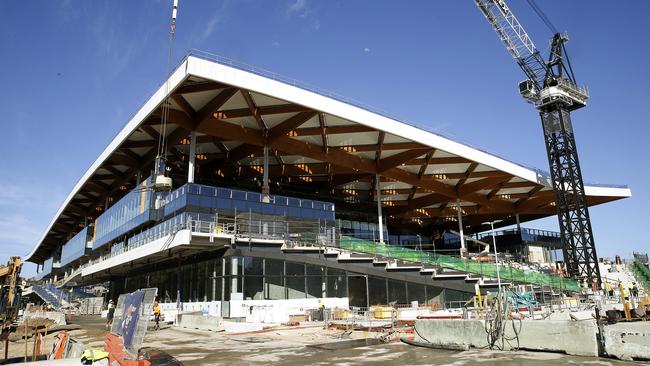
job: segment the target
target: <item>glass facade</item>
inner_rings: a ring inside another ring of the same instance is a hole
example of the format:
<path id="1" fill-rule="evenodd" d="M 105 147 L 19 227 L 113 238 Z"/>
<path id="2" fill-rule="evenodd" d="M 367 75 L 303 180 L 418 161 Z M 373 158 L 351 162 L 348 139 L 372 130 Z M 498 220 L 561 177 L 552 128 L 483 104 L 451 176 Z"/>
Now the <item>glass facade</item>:
<path id="1" fill-rule="evenodd" d="M 43 276 L 47 275 L 51 273 L 53 268 L 54 259 L 55 258 L 51 257 L 46 260 L 45 260 L 43 264 L 43 268 L 41 272 L 40 273 L 41 276 Z"/>
<path id="2" fill-rule="evenodd" d="M 355 221 L 353 220 L 337 219 L 337 227 L 340 228 L 341 233 L 344 235 L 366 240 L 379 241 L 379 233 L 378 224 L 375 222 Z M 385 240 L 389 239 L 388 233 L 386 224 L 384 226 L 384 236 Z"/>
<path id="3" fill-rule="evenodd" d="M 250 213 L 261 215 L 267 215 L 314 221 L 315 220 L 325 220 L 334 221 L 335 209 L 333 203 L 273 195 L 268 196 L 269 202 L 264 202 L 261 193 L 188 183 L 174 191 L 169 195 L 165 204 L 164 215 L 168 217 L 183 211 L 199 213 L 217 213 L 230 216 L 240 215 Z"/>
<path id="4" fill-rule="evenodd" d="M 244 256 L 235 256 L 205 260 L 189 264 L 184 264 L 177 268 L 173 266 L 152 273 L 133 276 L 122 280 L 118 285 L 117 293 L 124 292 L 146 287 L 157 287 L 160 300 L 164 302 L 176 302 L 177 283 L 180 283 L 180 294 L 182 302 L 205 301 L 229 301 L 231 292 L 241 292 L 244 299 L 265 300 L 334 297 L 349 297 L 351 306 L 367 306 L 393 304 L 409 304 L 412 300 L 424 305 L 444 306 L 445 296 L 445 289 L 439 287 L 361 274 L 330 267 L 268 258 Z M 471 298 L 472 294 L 452 291 L 450 301 Z"/>
<path id="5" fill-rule="evenodd" d="M 75 260 L 83 256 L 85 253 L 88 240 L 88 228 L 86 227 L 83 229 L 63 245 L 61 255 L 61 266 L 66 265 Z"/>
<path id="6" fill-rule="evenodd" d="M 154 193 L 146 188 L 146 181 L 141 187 L 129 193 L 106 211 L 96 221 L 92 248 L 96 249 L 116 239 L 123 241 L 111 244 L 110 253 L 114 255 L 170 234 L 186 226 L 187 222 L 200 221 L 204 224 L 225 222 L 237 224 L 237 232 L 257 235 L 286 237 L 291 233 L 298 235 L 303 239 L 315 239 L 317 235 L 334 235 L 325 231 L 327 227 L 334 228 L 334 203 L 272 195 L 266 203 L 260 193 L 188 183 L 170 193 Z M 164 220 L 154 226 L 144 225 L 157 218 Z M 137 230 L 142 227 L 136 235 L 132 233 L 124 243 L 123 235 Z M 202 227 L 192 227 L 193 231 L 207 229 Z M 150 202 L 153 195 L 155 202 Z"/>
<path id="7" fill-rule="evenodd" d="M 151 190 L 146 188 L 149 184 L 147 180 L 138 187 L 130 192 L 109 208 L 95 220 L 92 249 L 96 249 L 124 234 L 134 229 L 155 218 L 151 216 L 152 208 L 152 196 L 159 197 L 163 193 L 155 193 Z M 159 198 L 155 200 L 159 202 Z"/>

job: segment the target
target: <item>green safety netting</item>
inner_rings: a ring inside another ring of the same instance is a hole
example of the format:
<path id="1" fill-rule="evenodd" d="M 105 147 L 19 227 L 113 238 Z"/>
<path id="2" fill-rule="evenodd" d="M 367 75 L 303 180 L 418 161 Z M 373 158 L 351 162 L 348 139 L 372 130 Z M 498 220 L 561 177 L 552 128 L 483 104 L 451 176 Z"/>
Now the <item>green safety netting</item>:
<path id="1" fill-rule="evenodd" d="M 377 255 L 385 257 L 427 264 L 433 264 L 441 267 L 497 278 L 497 265 L 492 263 L 484 263 L 446 255 L 442 255 L 396 246 L 381 244 L 366 240 L 345 236 L 341 236 L 340 247 L 344 249 Z M 519 282 L 547 286 L 580 293 L 581 289 L 578 281 L 558 276 L 515 268 L 509 265 L 499 264 L 499 274 L 502 279 Z"/>
<path id="2" fill-rule="evenodd" d="M 650 289 L 650 269 L 641 261 L 637 259 L 633 262 L 632 269 L 636 277 L 643 285 L 645 289 Z"/>

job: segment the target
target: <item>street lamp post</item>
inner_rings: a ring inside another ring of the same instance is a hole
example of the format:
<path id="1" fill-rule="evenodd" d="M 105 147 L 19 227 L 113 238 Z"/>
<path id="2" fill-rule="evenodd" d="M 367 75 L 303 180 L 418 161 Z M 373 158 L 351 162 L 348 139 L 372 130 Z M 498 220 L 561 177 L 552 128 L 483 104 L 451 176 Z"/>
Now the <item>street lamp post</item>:
<path id="1" fill-rule="evenodd" d="M 501 285 L 500 272 L 498 256 L 497 251 L 495 234 L 494 227 L 494 223 L 497 223 L 503 221 L 501 220 L 493 220 L 495 221 L 486 222 L 482 224 L 488 224 L 489 222 L 491 229 L 491 233 L 495 258 L 496 270 L 498 284 L 499 292 L 501 292 Z"/>

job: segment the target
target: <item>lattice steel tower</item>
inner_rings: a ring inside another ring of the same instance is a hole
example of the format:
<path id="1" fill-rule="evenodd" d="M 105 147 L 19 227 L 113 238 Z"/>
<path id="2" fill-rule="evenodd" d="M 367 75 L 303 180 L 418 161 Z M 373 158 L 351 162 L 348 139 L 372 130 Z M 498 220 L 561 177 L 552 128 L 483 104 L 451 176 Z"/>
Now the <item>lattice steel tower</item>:
<path id="1" fill-rule="evenodd" d="M 601 287 L 601 282 L 598 263 L 575 140 L 569 112 L 586 106 L 588 95 L 586 88 L 577 85 L 565 47 L 568 37 L 556 31 L 551 41 L 551 50 L 547 61 L 545 61 L 522 26 L 503 0 L 475 0 L 475 2 L 528 78 L 519 84 L 519 90 L 523 97 L 534 105 L 539 111 L 542 122 L 553 188 L 555 193 L 555 204 L 560 227 L 564 258 L 569 275 L 585 281 L 591 286 Z M 555 29 L 537 6 L 529 0 L 535 10 L 550 28 Z"/>

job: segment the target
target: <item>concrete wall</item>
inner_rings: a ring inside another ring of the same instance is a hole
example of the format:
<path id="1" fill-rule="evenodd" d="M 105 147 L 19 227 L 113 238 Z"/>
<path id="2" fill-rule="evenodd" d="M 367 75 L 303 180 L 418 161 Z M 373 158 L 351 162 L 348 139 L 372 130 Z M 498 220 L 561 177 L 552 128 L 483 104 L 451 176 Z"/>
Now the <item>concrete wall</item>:
<path id="1" fill-rule="evenodd" d="M 523 349 L 546 351 L 560 351 L 571 355 L 590 356 L 598 356 L 598 345 L 596 339 L 597 327 L 595 321 L 546 321 L 524 320 L 519 337 L 519 347 Z M 416 321 L 416 327 L 415 340 L 420 342 L 440 344 L 467 344 L 473 347 L 487 347 L 487 337 L 483 321 L 479 320 L 447 319 L 421 319 Z M 506 337 L 513 337 L 514 333 L 509 323 L 506 329 Z M 511 341 L 509 345 L 506 341 L 504 349 L 511 349 L 517 345 L 517 341 Z"/>
<path id="2" fill-rule="evenodd" d="M 646 322 L 635 322 L 633 323 L 620 323 L 609 325 L 605 325 L 603 331 L 605 342 L 605 350 L 607 354 L 624 360 L 641 359 L 650 360 L 650 323 Z"/>
<path id="3" fill-rule="evenodd" d="M 246 322 L 277 323 L 287 322 L 290 316 L 297 315 L 304 315 L 307 310 L 312 309 L 317 309 L 321 301 L 328 309 L 337 308 L 349 308 L 349 298 L 325 298 L 321 299 L 315 298 L 304 298 L 302 299 L 276 300 L 240 300 L 230 301 L 230 318 L 246 318 Z"/>
<path id="4" fill-rule="evenodd" d="M 204 330 L 215 331 L 223 331 L 224 329 L 223 319 L 220 317 L 206 315 L 196 314 L 179 314 L 177 317 L 177 326 L 184 328 Z"/>
<path id="5" fill-rule="evenodd" d="M 79 310 L 79 314 L 84 315 L 92 315 L 101 314 L 104 306 L 103 307 L 104 299 L 101 297 L 94 297 L 92 298 L 86 298 L 82 300 L 78 308 Z"/>

